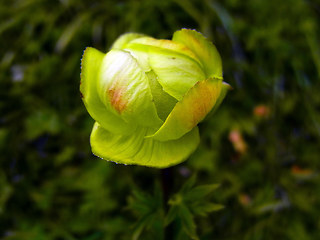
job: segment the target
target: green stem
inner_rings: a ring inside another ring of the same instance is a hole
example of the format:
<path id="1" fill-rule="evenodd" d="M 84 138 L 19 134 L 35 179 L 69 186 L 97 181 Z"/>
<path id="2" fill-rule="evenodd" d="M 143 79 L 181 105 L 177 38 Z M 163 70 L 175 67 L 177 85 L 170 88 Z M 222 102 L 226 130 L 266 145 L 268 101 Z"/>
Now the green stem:
<path id="1" fill-rule="evenodd" d="M 169 202 L 170 195 L 172 190 L 173 180 L 172 168 L 166 168 L 161 170 L 161 179 L 163 195 L 164 209 L 165 213 L 167 213 L 169 209 L 168 200 Z M 173 228 L 171 223 L 170 225 L 165 228 L 164 231 L 164 240 L 173 240 Z"/>

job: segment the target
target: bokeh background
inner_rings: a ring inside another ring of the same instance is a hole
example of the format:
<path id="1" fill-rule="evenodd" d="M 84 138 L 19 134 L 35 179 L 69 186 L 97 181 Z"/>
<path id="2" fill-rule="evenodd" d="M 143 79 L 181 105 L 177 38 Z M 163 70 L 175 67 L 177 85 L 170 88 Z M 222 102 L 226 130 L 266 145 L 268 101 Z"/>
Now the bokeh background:
<path id="1" fill-rule="evenodd" d="M 162 202 L 161 189 L 166 191 L 164 200 L 171 199 L 192 176 L 197 176 L 195 185 L 220 184 L 219 188 L 208 195 L 211 202 L 224 205 L 224 209 L 200 216 L 192 215 L 191 228 L 195 227 L 199 239 L 298 240 L 320 239 L 320 28 L 320 0 L 224 0 L 91 0 L 0 0 L 0 240 L 76 239 L 93 240 L 108 239 L 189 239 L 186 223 L 174 220 L 165 231 L 161 224 L 170 205 Z M 225 79 L 233 88 L 215 115 L 200 125 L 201 143 L 196 152 L 185 162 L 172 168 L 165 174 L 159 170 L 145 167 L 117 165 L 100 159 L 91 154 L 89 137 L 93 123 L 79 96 L 80 61 L 84 48 L 91 46 L 106 52 L 117 37 L 126 32 L 140 32 L 159 38 L 171 38 L 173 32 L 181 28 L 197 29 L 214 42 L 222 56 Z M 168 187 L 161 188 L 161 178 L 168 176 L 169 180 L 162 181 Z M 146 218 L 150 214 L 157 220 Z"/>

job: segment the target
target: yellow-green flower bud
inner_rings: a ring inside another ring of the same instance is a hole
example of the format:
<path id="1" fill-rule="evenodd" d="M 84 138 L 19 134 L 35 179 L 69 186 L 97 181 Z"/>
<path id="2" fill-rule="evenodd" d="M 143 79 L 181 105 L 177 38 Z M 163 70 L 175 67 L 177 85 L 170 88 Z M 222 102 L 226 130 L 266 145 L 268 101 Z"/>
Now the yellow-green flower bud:
<path id="1" fill-rule="evenodd" d="M 99 157 L 119 163 L 143 165 L 162 168 L 177 164 L 186 159 L 196 148 L 199 143 L 199 134 L 197 124 L 204 119 L 209 112 L 215 111 L 225 96 L 230 86 L 222 81 L 222 66 L 220 56 L 214 45 L 199 33 L 193 30 L 183 29 L 174 33 L 172 40 L 159 40 L 140 34 L 130 33 L 120 36 L 106 55 L 93 48 L 87 48 L 84 53 L 82 61 L 80 92 L 85 105 L 89 113 L 96 122 L 93 128 L 90 140 L 93 153 Z"/>

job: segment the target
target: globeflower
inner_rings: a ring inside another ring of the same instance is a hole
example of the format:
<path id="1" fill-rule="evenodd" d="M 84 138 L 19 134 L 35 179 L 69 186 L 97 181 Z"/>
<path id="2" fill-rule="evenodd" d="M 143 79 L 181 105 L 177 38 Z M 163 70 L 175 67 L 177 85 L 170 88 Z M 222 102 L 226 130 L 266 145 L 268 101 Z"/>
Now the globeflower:
<path id="1" fill-rule="evenodd" d="M 197 124 L 203 120 L 208 114 L 214 112 L 222 101 L 230 87 L 227 83 L 223 82 L 221 58 L 215 46 L 196 30 L 182 29 L 174 33 L 172 40 L 156 39 L 142 34 L 128 33 L 121 36 L 116 40 L 109 52 L 105 54 L 89 46 L 84 52 L 81 65 L 81 72 L 80 93 L 87 110 L 95 122 L 90 138 L 92 152 L 101 158 L 119 163 L 140 165 L 163 168 L 175 165 L 187 159 L 190 154 L 196 150 L 200 140 Z"/>

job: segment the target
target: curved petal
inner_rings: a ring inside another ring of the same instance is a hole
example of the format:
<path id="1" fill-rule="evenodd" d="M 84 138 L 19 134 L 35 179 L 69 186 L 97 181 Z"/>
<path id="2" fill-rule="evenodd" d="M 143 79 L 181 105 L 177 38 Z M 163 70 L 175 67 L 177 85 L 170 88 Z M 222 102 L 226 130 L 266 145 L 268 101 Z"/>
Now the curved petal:
<path id="1" fill-rule="evenodd" d="M 174 107 L 177 102 L 177 100 L 164 91 L 162 87 L 157 80 L 157 77 L 153 71 L 150 71 L 146 73 L 148 77 L 151 90 L 154 101 L 154 103 L 156 107 L 158 115 L 164 122 L 170 113 Z"/>
<path id="2" fill-rule="evenodd" d="M 199 137 L 198 128 L 196 127 L 186 135 L 179 139 L 165 142 L 161 142 L 150 138 L 145 138 L 145 135 L 149 133 L 149 129 L 137 129 L 131 136 L 116 135 L 104 129 L 97 123 L 95 123 L 91 135 L 90 140 L 93 153 L 101 158 L 119 163 L 141 165 L 152 167 L 163 168 L 178 164 L 183 161 L 195 150 L 199 143 Z"/>
<path id="3" fill-rule="evenodd" d="M 173 36 L 172 41 L 184 44 L 186 46 L 196 54 L 198 58 L 204 66 L 205 72 L 207 77 L 222 78 L 222 63 L 220 55 L 217 50 L 215 46 L 200 33 L 194 30 L 186 29 L 181 29 L 183 30 L 176 31 Z"/>
<path id="4" fill-rule="evenodd" d="M 99 77 L 99 96 L 104 103 L 107 109 L 120 117 L 130 124 L 136 124 L 149 127 L 158 128 L 163 122 L 158 116 L 151 92 L 148 77 L 130 53 L 122 50 L 116 50 L 114 49 L 108 52 L 102 61 Z"/>
<path id="5" fill-rule="evenodd" d="M 204 119 L 207 114 L 211 111 L 220 95 L 222 84 L 222 80 L 213 78 L 206 79 L 208 80 L 198 82 L 194 87 L 190 89 L 181 102 L 178 102 L 172 111 L 169 115 L 165 122 L 157 132 L 153 135 L 148 137 L 161 141 L 166 141 L 179 138 L 185 134 L 193 129 L 200 121 Z"/>
<path id="6" fill-rule="evenodd" d="M 188 90 L 198 82 L 206 79 L 205 75 L 202 69 L 198 65 L 191 61 L 183 57 L 176 56 L 163 52 L 149 52 L 149 63 L 158 78 L 157 79 L 160 84 L 165 92 L 172 96 L 179 101 L 181 100 Z"/>
<path id="7" fill-rule="evenodd" d="M 99 97 L 98 92 L 97 83 L 98 85 L 98 74 L 103 59 L 105 55 L 101 52 L 93 48 L 88 47 L 84 52 L 81 63 L 81 72 L 80 93 L 87 110 L 94 120 L 98 122 L 106 129 L 114 133 L 130 133 L 135 128 L 132 124 L 128 124 L 118 116 L 111 111 L 108 110 Z"/>
<path id="8" fill-rule="evenodd" d="M 163 39 L 157 39 L 150 37 L 145 37 L 137 38 L 129 42 L 131 43 L 125 46 L 130 49 L 133 46 L 138 46 L 136 45 L 154 47 L 159 48 L 163 50 L 171 51 L 187 56 L 194 61 L 196 61 L 201 67 L 202 65 L 201 61 L 198 58 L 196 54 L 183 44 L 179 43 L 180 42 L 175 42 L 171 40 Z"/>
<path id="9" fill-rule="evenodd" d="M 211 117 L 217 110 L 221 104 L 226 95 L 228 91 L 232 89 L 232 88 L 228 83 L 224 82 L 222 82 L 221 91 L 219 96 L 214 106 L 205 118 L 206 118 L 206 119 Z"/>
<path id="10" fill-rule="evenodd" d="M 111 49 L 121 49 L 125 48 L 126 45 L 130 42 L 134 40 L 139 38 L 146 37 L 146 35 L 137 33 L 126 33 L 117 38 L 113 45 Z"/>
<path id="11" fill-rule="evenodd" d="M 127 49 L 131 51 L 141 61 L 143 66 L 148 66 L 152 69 L 157 76 L 157 80 L 163 88 L 163 90 L 176 99 L 181 100 L 187 91 L 199 81 L 206 79 L 205 74 L 201 65 L 198 61 L 196 56 L 187 48 L 184 45 L 167 40 L 158 40 L 151 38 L 140 38 L 131 42 L 127 45 Z M 144 68 L 148 71 L 148 67 Z"/>

